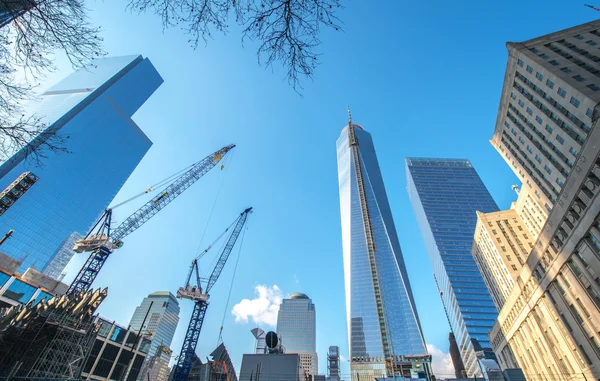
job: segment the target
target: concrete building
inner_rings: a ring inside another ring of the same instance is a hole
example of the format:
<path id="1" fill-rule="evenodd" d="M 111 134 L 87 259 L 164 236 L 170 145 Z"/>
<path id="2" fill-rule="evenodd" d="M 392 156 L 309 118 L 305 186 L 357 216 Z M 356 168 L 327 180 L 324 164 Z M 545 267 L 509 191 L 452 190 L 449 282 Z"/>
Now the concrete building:
<path id="1" fill-rule="evenodd" d="M 42 272 L 46 270 L 65 241 L 74 232 L 86 233 L 99 215 L 109 204 L 152 145 L 150 140 L 131 118 L 164 81 L 148 59 L 135 56 L 102 58 L 94 61 L 94 65 L 76 71 L 40 95 L 40 102 L 30 105 L 29 112 L 40 116 L 41 122 L 48 126 L 41 138 L 35 139 L 0 165 L 0 189 L 4 189 L 27 172 L 34 173 L 38 179 L 12 206 L 4 211 L 0 220 L 0 235 L 14 229 L 13 236 L 2 245 L 2 251 L 21 262 L 20 272 L 30 267 Z M 45 150 L 41 166 L 30 153 L 49 139 L 69 152 Z M 51 273 L 60 274 L 63 270 L 56 266 Z"/>
<path id="2" fill-rule="evenodd" d="M 597 74 L 600 69 L 600 53 L 595 45 L 600 41 L 600 20 L 519 43 L 509 42 L 507 46 L 509 55 L 495 130 L 491 143 L 500 153 L 520 179 L 532 189 L 535 201 L 548 213 L 554 205 L 590 134 L 595 107 L 600 100 L 600 79 Z"/>
<path id="3" fill-rule="evenodd" d="M 279 336 L 286 353 L 296 353 L 300 355 L 303 368 L 310 375 L 318 375 L 318 358 L 316 350 L 316 315 L 315 306 L 307 295 L 300 293 L 294 293 L 282 301 L 278 314 L 277 323 L 277 333 Z"/>
<path id="4" fill-rule="evenodd" d="M 284 353 L 286 354 L 243 354 L 241 369 L 239 375 L 239 381 L 254 381 L 258 380 L 263 381 L 305 381 L 310 376 L 304 373 L 299 354 Z"/>
<path id="5" fill-rule="evenodd" d="M 517 44 L 508 43 L 509 57 L 496 129 L 492 143 L 535 194 L 534 200 L 550 212 L 542 230 L 516 279 L 516 285 L 506 299 L 490 335 L 490 340 L 503 369 L 521 367 L 527 379 L 600 379 L 600 200 L 597 195 L 600 191 L 600 129 L 598 125 L 600 92 L 600 54 L 594 46 L 600 43 L 600 20 Z"/>
<path id="6" fill-rule="evenodd" d="M 449 351 L 455 372 L 455 376 L 458 378 L 462 377 L 466 377 L 466 373 L 463 361 L 462 360 L 454 334 L 451 331 L 449 334 Z"/>
<path id="7" fill-rule="evenodd" d="M 224 344 L 222 342 L 210 355 L 210 359 L 207 359 L 207 363 L 203 363 L 197 355 L 195 355 L 190 373 L 187 381 L 219 381 L 223 380 L 232 381 L 238 381 L 234 366 Z"/>
<path id="8" fill-rule="evenodd" d="M 522 184 L 520 189 L 516 186 L 516 190 L 518 193 L 517 201 L 513 202 L 510 209 L 514 210 L 521 219 L 531 234 L 532 239 L 535 243 L 540 233 L 547 218 L 547 210 L 541 207 L 535 199 L 536 197 L 533 190 L 526 184 Z"/>
<path id="9" fill-rule="evenodd" d="M 494 302 L 497 308 L 501 309 L 506 299 L 514 287 L 515 281 L 529 253 L 533 247 L 534 241 L 531 234 L 515 210 L 511 210 L 488 213 L 477 212 L 477 222 L 472 249 L 472 254 Z"/>
<path id="10" fill-rule="evenodd" d="M 143 337 L 139 337 L 135 331 L 120 326 L 105 319 L 98 318 L 97 321 L 100 325 L 96 338 L 90 353 L 86 360 L 83 368 L 82 377 L 87 379 L 101 381 L 117 380 L 126 381 L 136 381 L 151 344 L 150 339 Z"/>
<path id="11" fill-rule="evenodd" d="M 398 376 L 411 377 L 414 372 L 413 363 L 407 357 L 420 356 L 424 361 L 428 358 L 417 311 L 405 264 L 372 137 L 362 126 L 353 123 L 350 118 L 348 126 L 344 127 L 336 143 L 337 151 L 343 257 L 351 380 Z"/>
<path id="12" fill-rule="evenodd" d="M 136 309 L 130 322 L 130 326 L 132 330 L 137 331 L 141 329 L 141 333 L 152 338 L 152 344 L 149 350 L 148 355 L 138 379 L 141 381 L 167 381 L 169 373 L 168 366 L 171 357 L 164 351 L 159 351 L 159 347 L 170 347 L 179 319 L 179 305 L 177 300 L 174 295 L 167 291 L 158 291 L 148 295 Z M 150 359 L 153 360 L 151 365 Z"/>
<path id="13" fill-rule="evenodd" d="M 489 212 L 499 211 L 497 206 L 469 160 L 462 159 L 406 158 L 407 189 L 433 269 L 434 276 L 450 326 L 455 335 L 461 356 L 468 376 L 482 375 L 477 362 L 480 354 L 494 358 L 488 336 L 497 316 L 497 310 L 471 252 L 472 245 L 477 219 L 476 211 Z"/>

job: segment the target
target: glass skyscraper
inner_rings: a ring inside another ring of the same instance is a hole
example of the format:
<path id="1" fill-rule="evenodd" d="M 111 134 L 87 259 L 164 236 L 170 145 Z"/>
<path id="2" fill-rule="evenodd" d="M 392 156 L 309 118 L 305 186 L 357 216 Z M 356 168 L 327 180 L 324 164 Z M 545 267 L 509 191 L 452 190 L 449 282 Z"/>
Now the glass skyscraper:
<path id="1" fill-rule="evenodd" d="M 40 179 L 0 217 L 0 236 L 12 229 L 15 233 L 2 246 L 2 251 L 12 257 L 22 261 L 20 272 L 31 266 L 40 272 L 46 269 L 63 244 L 73 232 L 85 233 L 108 205 L 149 149 L 152 143 L 131 117 L 154 92 L 164 82 L 149 60 L 138 56 L 128 56 L 98 59 L 93 67 L 76 71 L 42 94 L 41 101 L 31 113 L 41 116 L 51 132 L 56 132 L 68 152 L 56 152 L 46 151 L 40 167 L 26 156 L 35 141 L 0 165 L 0 190 L 4 188 L 25 172 L 31 171 Z M 60 274 L 61 268 L 53 267 L 52 274 Z"/>
<path id="2" fill-rule="evenodd" d="M 168 348 L 171 344 L 179 319 L 180 306 L 174 295 L 167 291 L 157 291 L 144 298 L 142 302 L 135 310 L 130 323 L 131 328 L 134 332 L 138 332 L 141 327 L 141 334 L 152 339 L 152 342 L 145 361 L 139 376 L 137 380 L 144 381 L 165 381 L 168 377 L 168 364 L 171 357 L 164 351 L 159 352 L 159 347 L 162 346 Z M 152 363 L 152 369 L 149 368 Z"/>
<path id="3" fill-rule="evenodd" d="M 469 160 L 451 159 L 406 158 L 408 192 L 432 264 L 435 280 L 462 358 L 469 377 L 481 374 L 478 367 L 476 352 L 481 351 L 487 356 L 493 356 L 486 348 L 491 348 L 488 336 L 497 316 L 497 311 L 471 252 L 477 218 L 476 211 L 486 213 L 498 211 L 497 206 Z"/>
<path id="4" fill-rule="evenodd" d="M 422 369 L 423 365 L 411 363 L 404 356 L 410 355 L 426 357 L 427 353 L 409 281 L 371 135 L 360 125 L 350 122 L 344 129 L 337 141 L 338 176 L 339 184 L 346 300 L 347 320 L 349 334 L 350 365 L 352 381 L 376 377 L 411 376 L 412 372 Z"/>
<path id="5" fill-rule="evenodd" d="M 315 306 L 307 295 L 300 293 L 295 293 L 283 300 L 279 308 L 277 322 L 277 334 L 281 337 L 282 343 L 287 353 L 296 353 L 300 354 L 302 365 L 305 371 L 313 375 L 318 375 L 318 359 L 316 349 L 316 315 Z"/>

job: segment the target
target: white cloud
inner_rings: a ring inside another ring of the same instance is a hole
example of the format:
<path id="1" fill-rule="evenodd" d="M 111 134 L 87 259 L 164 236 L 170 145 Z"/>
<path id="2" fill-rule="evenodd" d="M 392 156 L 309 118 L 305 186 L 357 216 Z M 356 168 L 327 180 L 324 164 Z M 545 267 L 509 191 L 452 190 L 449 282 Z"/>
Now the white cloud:
<path id="1" fill-rule="evenodd" d="M 299 284 L 299 281 L 296 274 L 293 274 L 293 277 L 296 284 Z"/>
<path id="2" fill-rule="evenodd" d="M 340 362 L 347 362 L 347 358 L 342 355 L 340 355 Z"/>
<path id="3" fill-rule="evenodd" d="M 276 284 L 271 287 L 264 285 L 256 285 L 255 290 L 256 298 L 252 299 L 243 299 L 232 308 L 232 313 L 235 317 L 236 323 L 248 323 L 250 317 L 255 324 L 265 324 L 273 327 L 276 325 L 279 306 L 282 301 L 283 294 Z"/>
<path id="4" fill-rule="evenodd" d="M 450 354 L 444 352 L 431 344 L 427 344 L 427 348 L 428 352 L 432 355 L 432 364 L 433 372 L 437 378 L 443 377 L 444 378 L 455 378 L 455 373 L 454 368 Z"/>

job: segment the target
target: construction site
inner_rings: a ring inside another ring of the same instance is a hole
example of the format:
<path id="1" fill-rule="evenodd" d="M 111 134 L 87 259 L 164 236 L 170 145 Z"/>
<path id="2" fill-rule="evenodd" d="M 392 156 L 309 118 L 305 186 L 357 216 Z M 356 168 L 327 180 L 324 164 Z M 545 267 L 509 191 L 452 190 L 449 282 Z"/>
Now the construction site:
<path id="1" fill-rule="evenodd" d="M 235 145 L 225 147 L 119 204 L 107 209 L 82 239 L 77 241 L 72 249 L 78 253 L 89 253 L 89 257 L 72 282 L 67 286 L 44 287 L 25 281 L 17 271 L 19 263 L 3 266 L 3 277 L 21 282 L 10 294 L 11 298 L 0 305 L 0 380 L 77 380 L 81 379 L 131 381 L 156 379 L 156 372 L 168 373 L 160 361 L 168 363 L 174 357 L 175 363 L 168 377 L 174 381 L 237 381 L 234 367 L 221 338 L 218 346 L 204 364 L 195 353 L 207 309 L 210 291 L 217 281 L 239 238 L 243 242 L 244 228 L 252 208 L 245 209 L 208 248 L 192 259 L 184 285 L 174 285 L 179 299 L 191 301 L 194 305 L 181 350 L 174 355 L 168 346 L 160 344 L 154 354 L 148 353 L 154 337 L 141 329 L 150 323 L 149 309 L 138 331 L 123 327 L 98 316 L 97 310 L 108 295 L 108 288 L 94 289 L 92 285 L 112 252 L 123 245 L 123 239 L 140 227 L 218 164 Z M 2 192 L 1 213 L 11 207 L 38 179 L 32 173 L 25 173 Z M 113 229 L 112 222 L 113 210 L 150 193 L 156 194 Z M 198 262 L 218 242 L 222 242 L 222 248 L 207 279 L 201 278 Z M 7 282 L 1 290 L 6 293 L 10 288 Z M 10 231 L 0 244 L 11 235 Z"/>

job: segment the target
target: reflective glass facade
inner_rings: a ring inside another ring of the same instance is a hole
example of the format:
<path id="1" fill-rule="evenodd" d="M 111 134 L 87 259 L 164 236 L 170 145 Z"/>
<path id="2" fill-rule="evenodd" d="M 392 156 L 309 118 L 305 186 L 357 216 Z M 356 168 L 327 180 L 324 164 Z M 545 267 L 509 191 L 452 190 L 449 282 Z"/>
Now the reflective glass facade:
<path id="1" fill-rule="evenodd" d="M 347 318 L 352 379 L 357 380 L 359 375 L 385 377 L 384 340 L 388 342 L 393 356 L 426 354 L 426 350 L 414 301 L 402 254 L 371 135 L 358 125 L 354 124 L 357 143 L 358 159 L 354 155 L 354 148 L 349 145 L 348 127 L 344 129 L 337 142 L 338 174 L 340 198 Z M 368 220 L 373 237 L 374 264 L 367 249 L 366 226 Z M 359 194 L 359 179 L 363 185 L 364 197 Z M 356 161 L 360 162 L 361 170 L 357 172 Z M 382 332 L 382 322 L 385 326 L 386 332 Z M 381 294 L 376 294 L 377 285 Z M 378 306 L 377 297 L 382 302 Z"/>
<path id="2" fill-rule="evenodd" d="M 178 302 L 174 295 L 167 291 L 157 291 L 146 297 L 136 309 L 130 322 L 130 329 L 135 332 L 139 331 L 143 324 L 142 334 L 151 334 L 152 339 L 152 343 L 148 352 L 148 360 L 155 355 L 159 346 L 170 346 L 179 320 L 179 314 L 180 310 Z M 146 380 L 147 366 L 147 360 L 139 376 L 139 380 Z M 164 352 L 160 355 L 163 360 L 169 362 L 169 356 Z M 143 321 L 146 316 L 146 322 Z"/>
<path id="3" fill-rule="evenodd" d="M 434 271 L 434 275 L 450 325 L 455 336 L 466 369 L 469 375 L 480 375 L 475 354 L 479 344 L 483 348 L 491 348 L 488 337 L 497 316 L 497 310 L 475 262 L 471 254 L 471 250 L 477 219 L 476 211 L 487 213 L 498 211 L 498 207 L 469 161 L 456 159 L 406 158 L 407 185 L 409 194 Z"/>
<path id="4" fill-rule="evenodd" d="M 3 189 L 24 172 L 31 171 L 39 177 L 38 181 L 0 217 L 0 235 L 13 228 L 15 234 L 2 245 L 2 251 L 15 259 L 22 260 L 20 273 L 31 266 L 39 271 L 44 271 L 72 232 L 86 232 L 100 214 L 108 205 L 153 143 L 130 118 L 161 84 L 162 79 L 148 59 L 136 56 L 97 59 L 95 67 L 75 72 L 41 95 L 41 102 L 35 104 L 31 112 L 43 117 L 49 131 L 56 132 L 68 152 L 45 152 L 41 167 L 26 157 L 26 149 L 19 151 L 0 166 L 0 189 Z M 62 269 L 57 268 L 52 271 L 60 273 Z"/>
<path id="5" fill-rule="evenodd" d="M 277 327 L 276 331 L 281 338 L 282 344 L 285 348 L 287 353 L 300 353 L 302 364 L 305 370 L 314 375 L 318 375 L 318 360 L 316 350 L 316 315 L 315 306 L 307 295 L 296 293 L 283 300 L 279 308 L 277 322 Z"/>
<path id="6" fill-rule="evenodd" d="M 71 259 L 76 253 L 73 250 L 75 243 L 79 240 L 83 238 L 82 234 L 74 232 L 67 238 L 52 257 L 51 261 L 46 267 L 43 273 L 46 275 L 58 280 L 62 280 L 64 276 L 63 271 Z"/>

